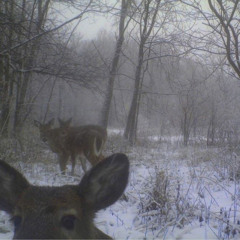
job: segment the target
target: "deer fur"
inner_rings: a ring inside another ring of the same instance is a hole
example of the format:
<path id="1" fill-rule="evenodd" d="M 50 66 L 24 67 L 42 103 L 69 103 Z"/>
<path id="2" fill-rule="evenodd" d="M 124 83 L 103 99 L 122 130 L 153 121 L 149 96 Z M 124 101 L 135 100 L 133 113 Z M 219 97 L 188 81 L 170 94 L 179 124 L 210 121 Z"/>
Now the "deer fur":
<path id="1" fill-rule="evenodd" d="M 111 205 L 118 200 L 124 191 L 128 182 L 129 170 L 129 162 L 127 156 L 121 153 L 117 153 L 101 161 L 86 173 L 78 185 L 67 185 L 58 187 L 42 186 L 35 186 L 29 183 L 25 177 L 18 171 L 3 161 L 0 161 L 0 210 L 6 211 L 11 217 L 14 227 L 14 239 L 110 239 L 110 237 L 97 228 L 94 224 L 95 213 Z"/>
<path id="2" fill-rule="evenodd" d="M 61 173 L 65 174 L 67 162 L 70 156 L 72 164 L 72 174 L 74 174 L 74 170 L 76 162 L 76 157 L 84 155 L 91 164 L 93 166 L 103 159 L 102 153 L 107 137 L 107 130 L 97 125 L 85 125 L 77 127 L 71 127 L 70 125 L 71 119 L 64 121 L 60 119 L 59 120 L 60 125 L 59 128 L 52 128 L 54 121 L 52 118 L 50 121 L 45 124 L 43 124 L 35 120 L 34 123 L 39 129 L 40 133 L 40 138 L 49 145 L 50 149 L 58 155 L 58 157 Z M 86 172 L 86 163 L 83 158 L 80 158 L 84 172 Z"/>

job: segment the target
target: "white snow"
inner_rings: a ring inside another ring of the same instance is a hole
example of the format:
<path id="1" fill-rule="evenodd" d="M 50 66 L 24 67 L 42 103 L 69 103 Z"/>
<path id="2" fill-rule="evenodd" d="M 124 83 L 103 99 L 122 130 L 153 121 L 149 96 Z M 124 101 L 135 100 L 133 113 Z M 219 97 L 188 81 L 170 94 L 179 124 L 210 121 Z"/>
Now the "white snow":
<path id="1" fill-rule="evenodd" d="M 178 144 L 174 145 L 175 141 L 180 142 L 179 137 L 175 137 L 158 144 L 154 143 L 160 138 L 152 136 L 151 140 L 154 144 L 152 148 L 141 146 L 134 147 L 126 153 L 129 157 L 131 165 L 130 178 L 125 194 L 127 200 L 121 199 L 110 207 L 99 212 L 95 220 L 96 225 L 104 232 L 116 239 L 167 239 L 171 240 L 202 239 L 240 239 L 240 217 L 239 210 L 240 190 L 239 186 L 240 172 L 240 160 L 237 155 L 222 149 L 212 148 L 207 148 L 202 145 L 184 147 Z M 51 185 L 76 184 L 81 180 L 82 172 L 79 161 L 76 171 L 81 176 L 73 177 L 69 175 L 63 176 L 59 173 L 59 167 L 55 158 L 51 163 L 47 164 L 34 162 L 30 163 L 18 163 L 14 166 L 21 170 L 31 183 L 39 185 Z M 13 229 L 7 214 L 0 212 L 0 239 L 11 239 L 13 235 Z M 159 197 L 160 203 L 155 200 L 152 195 L 154 187 L 162 192 L 163 196 Z M 161 210 L 155 206 L 165 206 Z M 69 163 L 68 170 L 69 174 L 71 167 Z M 120 132 L 112 130 L 112 134 Z M 156 177 L 161 180 L 156 183 Z M 145 209 L 149 203 L 149 210 Z"/>

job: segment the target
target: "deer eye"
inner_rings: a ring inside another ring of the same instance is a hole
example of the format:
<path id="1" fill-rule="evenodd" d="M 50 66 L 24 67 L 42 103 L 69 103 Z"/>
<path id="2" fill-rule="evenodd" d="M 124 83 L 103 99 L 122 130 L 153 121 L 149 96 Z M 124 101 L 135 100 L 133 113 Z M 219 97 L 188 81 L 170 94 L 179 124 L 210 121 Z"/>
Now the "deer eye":
<path id="1" fill-rule="evenodd" d="M 11 220 L 13 223 L 16 230 L 18 227 L 20 227 L 20 226 L 22 222 L 22 217 L 20 216 L 15 215 L 17 216 L 13 216 Z"/>
<path id="2" fill-rule="evenodd" d="M 67 216 L 63 216 L 61 220 L 61 225 L 68 230 L 73 230 L 74 228 L 76 217 L 73 215 L 65 215 Z"/>

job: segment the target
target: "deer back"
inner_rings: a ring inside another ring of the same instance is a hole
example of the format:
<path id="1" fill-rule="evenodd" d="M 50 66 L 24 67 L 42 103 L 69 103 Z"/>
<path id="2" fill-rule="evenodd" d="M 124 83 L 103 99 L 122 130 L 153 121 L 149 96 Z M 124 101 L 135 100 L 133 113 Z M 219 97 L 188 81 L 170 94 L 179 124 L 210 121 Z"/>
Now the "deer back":
<path id="1" fill-rule="evenodd" d="M 93 155 L 97 157 L 100 156 L 101 153 L 106 141 L 107 137 L 107 131 L 103 128 L 101 126 L 95 125 L 86 125 L 82 126 L 76 127 L 71 127 L 65 128 L 61 126 L 60 127 L 66 134 L 66 138 L 64 138 L 64 144 L 68 150 L 75 153 L 75 154 L 79 154 L 83 153 L 86 155 Z"/>

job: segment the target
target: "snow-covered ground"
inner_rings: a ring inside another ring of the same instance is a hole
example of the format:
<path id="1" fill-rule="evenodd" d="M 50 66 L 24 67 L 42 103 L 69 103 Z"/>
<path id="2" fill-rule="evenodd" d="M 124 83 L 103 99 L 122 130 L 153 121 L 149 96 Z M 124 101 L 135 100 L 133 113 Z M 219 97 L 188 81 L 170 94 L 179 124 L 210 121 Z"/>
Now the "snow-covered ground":
<path id="1" fill-rule="evenodd" d="M 239 190 L 240 170 L 240 160 L 237 155 L 225 149 L 207 148 L 199 144 L 187 147 L 180 146 L 178 137 L 166 139 L 161 143 L 158 137 L 151 137 L 147 146 L 143 145 L 132 148 L 125 148 L 126 154 L 129 156 L 131 167 L 129 184 L 125 192 L 125 196 L 110 207 L 99 212 L 95 221 L 96 225 L 104 232 L 116 239 L 187 239 L 240 239 L 240 216 L 239 212 L 240 194 Z M 77 184 L 83 175 L 79 161 L 76 171 L 80 175 L 73 177 L 69 175 L 63 177 L 59 172 L 59 167 L 55 156 L 50 152 L 45 152 L 51 160 L 47 163 L 34 162 L 17 162 L 14 166 L 22 171 L 31 183 L 39 185 L 51 185 Z M 7 214 L 0 212 L 0 239 L 11 239 L 13 235 L 13 229 Z M 115 152 L 116 147 L 110 145 Z M 124 148 L 120 145 L 119 150 Z M 107 149 L 110 155 L 111 150 Z M 69 163 L 69 172 L 71 167 Z"/>

